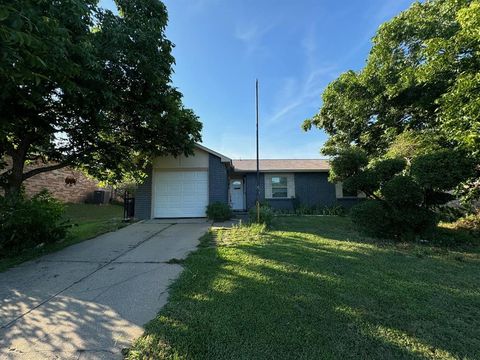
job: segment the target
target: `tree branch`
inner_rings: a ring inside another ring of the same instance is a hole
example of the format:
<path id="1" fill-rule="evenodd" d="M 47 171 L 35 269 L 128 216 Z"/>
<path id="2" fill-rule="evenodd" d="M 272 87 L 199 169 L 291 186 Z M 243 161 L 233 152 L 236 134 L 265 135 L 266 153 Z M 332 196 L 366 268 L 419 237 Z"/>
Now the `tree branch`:
<path id="1" fill-rule="evenodd" d="M 71 164 L 67 162 L 58 163 L 58 164 L 42 167 L 36 168 L 24 173 L 22 179 L 25 180 L 38 174 L 59 169 L 66 167 L 70 165 Z"/>

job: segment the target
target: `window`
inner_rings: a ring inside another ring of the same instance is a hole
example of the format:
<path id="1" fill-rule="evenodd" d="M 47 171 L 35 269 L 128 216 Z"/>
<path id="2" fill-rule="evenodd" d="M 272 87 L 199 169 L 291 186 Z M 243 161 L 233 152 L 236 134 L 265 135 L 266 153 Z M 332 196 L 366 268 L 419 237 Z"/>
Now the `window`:
<path id="1" fill-rule="evenodd" d="M 265 174 L 265 199 L 290 199 L 295 197 L 295 181 L 294 174 L 290 173 L 279 173 L 275 174 Z"/>
<path id="2" fill-rule="evenodd" d="M 236 180 L 232 182 L 232 186 L 234 190 L 240 190 L 241 188 L 242 183 L 241 182 L 240 180 Z"/>
<path id="3" fill-rule="evenodd" d="M 275 198 L 287 198 L 288 196 L 288 186 L 287 177 L 283 176 L 272 176 L 271 181 L 272 193 L 272 197 Z"/>
<path id="4" fill-rule="evenodd" d="M 342 182 L 339 182 L 335 184 L 336 197 L 339 198 L 364 198 L 365 194 L 360 191 L 350 191 L 344 188 Z"/>

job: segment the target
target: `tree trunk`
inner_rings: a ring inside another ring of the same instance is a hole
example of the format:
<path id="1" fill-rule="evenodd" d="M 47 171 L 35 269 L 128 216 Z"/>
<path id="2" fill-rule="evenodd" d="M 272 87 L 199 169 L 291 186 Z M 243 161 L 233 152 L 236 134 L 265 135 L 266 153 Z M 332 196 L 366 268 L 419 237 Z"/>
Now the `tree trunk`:
<path id="1" fill-rule="evenodd" d="M 24 170 L 27 153 L 30 146 L 30 142 L 29 137 L 25 135 L 16 148 L 12 148 L 6 153 L 11 156 L 12 164 L 11 169 L 6 172 L 2 177 L 2 185 L 5 191 L 6 196 L 15 194 L 20 192 L 22 183 L 24 179 L 23 172 Z"/>
<path id="2" fill-rule="evenodd" d="M 22 152 L 19 148 L 19 150 L 12 153 L 12 167 L 9 171 L 9 173 L 6 177 L 6 181 L 4 185 L 5 195 L 7 196 L 12 195 L 21 191 L 21 187 L 23 180 L 23 172 L 25 164 L 25 153 L 22 154 Z"/>

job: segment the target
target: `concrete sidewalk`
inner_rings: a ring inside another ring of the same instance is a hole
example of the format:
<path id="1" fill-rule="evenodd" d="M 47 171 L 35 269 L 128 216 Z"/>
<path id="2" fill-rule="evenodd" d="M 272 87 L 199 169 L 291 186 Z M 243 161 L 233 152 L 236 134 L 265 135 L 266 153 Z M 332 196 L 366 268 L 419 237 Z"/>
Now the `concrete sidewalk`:
<path id="1" fill-rule="evenodd" d="M 172 259 L 182 259 L 198 245 L 198 239 L 210 228 L 211 222 L 200 221 L 177 223 L 171 220 L 166 222 L 147 222 L 134 224 L 115 232 L 69 247 L 58 252 L 24 264 L 0 274 L 0 359 L 112 359 L 121 358 L 121 350 L 129 346 L 134 339 L 142 334 L 144 324 L 154 317 L 167 300 L 169 285 L 182 271 L 181 265 L 165 263 Z"/>

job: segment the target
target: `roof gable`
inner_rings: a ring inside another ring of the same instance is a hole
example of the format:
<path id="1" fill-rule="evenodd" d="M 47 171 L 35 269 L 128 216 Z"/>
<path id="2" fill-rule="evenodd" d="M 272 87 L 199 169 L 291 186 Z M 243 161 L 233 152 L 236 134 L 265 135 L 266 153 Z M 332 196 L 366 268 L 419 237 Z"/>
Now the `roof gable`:
<path id="1" fill-rule="evenodd" d="M 195 147 L 220 158 L 222 162 L 232 163 L 232 159 L 229 158 L 224 155 L 219 153 L 204 146 L 200 144 L 196 143 L 195 142 Z"/>

